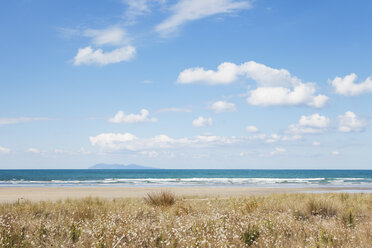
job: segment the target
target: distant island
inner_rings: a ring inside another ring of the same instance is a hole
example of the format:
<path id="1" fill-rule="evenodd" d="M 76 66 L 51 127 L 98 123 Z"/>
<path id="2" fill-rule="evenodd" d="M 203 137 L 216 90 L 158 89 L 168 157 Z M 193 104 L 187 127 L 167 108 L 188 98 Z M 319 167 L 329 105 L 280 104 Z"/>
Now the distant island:
<path id="1" fill-rule="evenodd" d="M 108 164 L 100 163 L 102 164 L 97 164 L 89 167 L 88 169 L 159 169 L 157 168 L 149 167 L 133 164 L 124 165 L 120 164 Z"/>

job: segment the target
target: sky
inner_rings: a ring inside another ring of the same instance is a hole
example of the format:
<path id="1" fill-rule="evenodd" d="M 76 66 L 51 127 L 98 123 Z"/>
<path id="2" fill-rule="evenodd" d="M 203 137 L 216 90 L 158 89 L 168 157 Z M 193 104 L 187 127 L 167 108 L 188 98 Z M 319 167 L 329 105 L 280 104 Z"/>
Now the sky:
<path id="1" fill-rule="evenodd" d="M 4 0 L 0 11 L 0 169 L 80 169 L 99 163 L 137 164 L 161 168 L 191 169 L 372 169 L 372 62 L 371 1 L 222 0 L 94 0 L 86 1 L 64 0 Z"/>

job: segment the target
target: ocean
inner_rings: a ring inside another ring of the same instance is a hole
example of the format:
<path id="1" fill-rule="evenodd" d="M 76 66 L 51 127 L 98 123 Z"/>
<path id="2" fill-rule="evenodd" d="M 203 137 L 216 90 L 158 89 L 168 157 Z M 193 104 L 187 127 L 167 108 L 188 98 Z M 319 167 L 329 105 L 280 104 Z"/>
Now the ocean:
<path id="1" fill-rule="evenodd" d="M 69 187 L 126 186 L 130 187 L 141 186 L 179 186 L 183 187 L 192 186 L 200 186 L 263 187 L 360 187 L 372 189 L 372 170 L 175 170 L 162 169 L 150 170 L 86 170 L 0 170 L 0 187 Z"/>

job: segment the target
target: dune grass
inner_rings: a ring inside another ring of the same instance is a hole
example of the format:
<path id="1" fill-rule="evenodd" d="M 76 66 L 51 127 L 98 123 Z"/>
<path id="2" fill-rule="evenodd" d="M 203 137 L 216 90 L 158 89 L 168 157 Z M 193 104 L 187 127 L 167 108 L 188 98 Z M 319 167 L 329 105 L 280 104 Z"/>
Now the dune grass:
<path id="1" fill-rule="evenodd" d="M 160 192 L 154 192 L 148 193 L 144 199 L 145 202 L 150 205 L 154 206 L 158 206 L 167 207 L 171 206 L 175 203 L 176 199 L 175 194 L 169 191 L 164 191 Z"/>
<path id="2" fill-rule="evenodd" d="M 0 247 L 169 247 L 372 247 L 372 194 L 276 194 L 264 196 L 225 198 L 187 198 L 175 197 L 171 192 L 161 194 L 150 194 L 144 199 L 122 199 L 106 200 L 95 198 L 89 198 L 51 202 L 32 202 L 24 201 L 0 204 Z"/>

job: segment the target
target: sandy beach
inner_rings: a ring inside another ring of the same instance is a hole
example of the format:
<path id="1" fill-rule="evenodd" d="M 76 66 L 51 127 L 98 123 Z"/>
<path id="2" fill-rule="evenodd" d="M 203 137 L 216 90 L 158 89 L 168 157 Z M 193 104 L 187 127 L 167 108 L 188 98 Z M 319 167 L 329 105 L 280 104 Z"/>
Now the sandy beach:
<path id="1" fill-rule="evenodd" d="M 195 197 L 218 196 L 222 197 L 247 196 L 276 193 L 319 192 L 332 192 L 355 191 L 372 192 L 372 188 L 356 187 L 340 187 L 288 188 L 274 188 L 252 187 L 5 187 L 0 189 L 0 202 L 13 202 L 22 199 L 34 201 L 42 201 L 49 200 L 53 201 L 67 199 L 67 198 L 76 199 L 87 197 L 98 197 L 107 199 L 122 198 L 142 198 L 149 192 L 158 192 L 166 190 L 172 191 L 177 195 Z"/>

